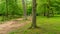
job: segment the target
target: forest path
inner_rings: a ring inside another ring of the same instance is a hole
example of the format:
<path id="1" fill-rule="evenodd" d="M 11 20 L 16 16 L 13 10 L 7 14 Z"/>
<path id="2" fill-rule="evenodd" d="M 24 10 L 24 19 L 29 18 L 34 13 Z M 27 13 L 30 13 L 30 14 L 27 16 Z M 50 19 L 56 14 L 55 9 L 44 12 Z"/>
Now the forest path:
<path id="1" fill-rule="evenodd" d="M 0 34 L 7 34 L 9 31 L 22 27 L 27 24 L 31 22 L 31 19 L 29 17 L 28 21 L 24 21 L 23 23 L 17 23 L 24 20 L 22 19 L 24 18 L 19 18 L 19 19 L 8 21 L 6 23 L 2 24 L 0 24 Z"/>

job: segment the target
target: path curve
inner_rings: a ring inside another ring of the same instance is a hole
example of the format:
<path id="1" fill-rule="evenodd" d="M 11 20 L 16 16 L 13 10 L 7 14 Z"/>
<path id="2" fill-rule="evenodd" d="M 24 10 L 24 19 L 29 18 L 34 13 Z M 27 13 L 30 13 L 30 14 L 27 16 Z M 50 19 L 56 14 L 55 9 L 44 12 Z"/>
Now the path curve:
<path id="1" fill-rule="evenodd" d="M 20 28 L 21 27 L 29 23 L 30 23 L 31 18 L 30 20 L 29 18 L 29 21 L 25 21 L 24 23 L 17 23 L 21 20 L 24 20 L 21 18 L 14 20 L 6 22 L 7 23 L 1 24 L 0 25 L 0 34 L 6 34 L 10 31 L 14 29 Z"/>

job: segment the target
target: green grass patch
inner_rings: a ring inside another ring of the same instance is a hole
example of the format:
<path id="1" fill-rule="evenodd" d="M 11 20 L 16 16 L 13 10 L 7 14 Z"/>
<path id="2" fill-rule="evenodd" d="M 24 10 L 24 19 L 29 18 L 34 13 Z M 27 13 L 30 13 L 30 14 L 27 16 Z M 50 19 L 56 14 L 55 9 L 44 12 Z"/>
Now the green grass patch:
<path id="1" fill-rule="evenodd" d="M 13 31 L 9 32 L 9 34 L 60 34 L 60 18 L 59 17 L 55 17 L 49 18 L 38 16 L 37 19 L 37 24 L 39 28 L 40 26 L 39 30 L 38 28 L 34 29 L 28 29 L 31 25 L 30 24 L 32 23 L 25 25 L 25 26 Z"/>

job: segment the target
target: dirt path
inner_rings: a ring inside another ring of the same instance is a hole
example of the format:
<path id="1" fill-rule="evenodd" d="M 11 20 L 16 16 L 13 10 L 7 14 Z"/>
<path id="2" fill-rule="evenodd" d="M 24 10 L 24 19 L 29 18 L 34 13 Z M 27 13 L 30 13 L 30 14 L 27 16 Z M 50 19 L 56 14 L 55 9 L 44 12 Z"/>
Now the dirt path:
<path id="1" fill-rule="evenodd" d="M 21 21 L 19 20 L 24 20 L 21 18 L 11 21 L 9 21 L 3 24 L 0 24 L 0 34 L 6 34 L 10 31 L 14 29 L 20 28 L 21 27 L 29 23 L 31 21 L 26 21 L 23 23 L 17 23 Z"/>

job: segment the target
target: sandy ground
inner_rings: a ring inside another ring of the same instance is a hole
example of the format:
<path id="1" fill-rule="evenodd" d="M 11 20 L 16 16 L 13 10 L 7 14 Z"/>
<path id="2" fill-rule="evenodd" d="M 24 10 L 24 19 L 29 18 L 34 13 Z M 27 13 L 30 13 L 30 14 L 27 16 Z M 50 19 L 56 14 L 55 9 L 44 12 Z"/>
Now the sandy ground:
<path id="1" fill-rule="evenodd" d="M 17 23 L 21 21 L 19 20 L 23 20 L 23 18 L 19 18 L 19 19 L 8 21 L 6 23 L 2 24 L 0 24 L 0 34 L 6 34 L 10 31 L 14 29 L 16 29 L 22 27 L 30 22 L 30 20 L 28 21 L 23 22 L 25 23 Z"/>

